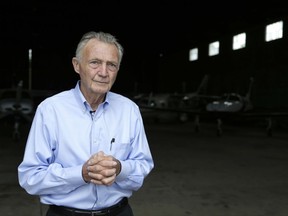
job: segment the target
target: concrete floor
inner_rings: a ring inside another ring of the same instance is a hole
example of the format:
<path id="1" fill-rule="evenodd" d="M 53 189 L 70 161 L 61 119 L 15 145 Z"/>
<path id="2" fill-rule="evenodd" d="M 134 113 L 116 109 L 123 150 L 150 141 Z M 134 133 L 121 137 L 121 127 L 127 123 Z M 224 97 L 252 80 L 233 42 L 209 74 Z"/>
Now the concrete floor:
<path id="1" fill-rule="evenodd" d="M 156 123 L 145 120 L 147 134 L 155 162 L 155 168 L 147 178 L 143 187 L 130 198 L 130 203 L 134 211 L 135 216 L 185 216 L 189 215 L 196 216 L 288 216 L 288 131 L 285 127 L 274 132 L 273 137 L 266 137 L 265 128 L 246 125 L 237 126 L 233 125 L 225 125 L 221 138 L 216 135 L 215 124 L 209 123 L 202 124 L 198 133 L 194 132 L 192 122 L 185 123 L 165 122 Z M 11 125 L 1 124 L 0 143 L 0 154 L 1 158 L 0 173 L 0 215 L 43 216 L 47 206 L 40 205 L 38 198 L 27 194 L 18 184 L 17 175 L 17 167 L 22 158 L 28 126 L 21 126 L 21 138 L 19 142 L 14 142 L 11 138 Z"/>

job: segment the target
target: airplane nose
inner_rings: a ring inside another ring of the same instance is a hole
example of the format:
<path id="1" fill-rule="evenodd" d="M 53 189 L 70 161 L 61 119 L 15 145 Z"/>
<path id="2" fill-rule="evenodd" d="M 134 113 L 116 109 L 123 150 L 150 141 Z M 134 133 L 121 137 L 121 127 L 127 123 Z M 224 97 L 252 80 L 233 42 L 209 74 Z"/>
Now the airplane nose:
<path id="1" fill-rule="evenodd" d="M 16 110 L 20 109 L 21 105 L 19 104 L 13 104 L 13 106 Z"/>

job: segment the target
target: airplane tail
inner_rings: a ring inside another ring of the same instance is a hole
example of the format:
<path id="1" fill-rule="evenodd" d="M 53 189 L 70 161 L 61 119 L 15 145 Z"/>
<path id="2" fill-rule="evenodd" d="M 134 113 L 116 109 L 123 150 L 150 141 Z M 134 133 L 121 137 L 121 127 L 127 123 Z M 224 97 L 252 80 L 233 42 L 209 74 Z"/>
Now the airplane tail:
<path id="1" fill-rule="evenodd" d="M 21 100 L 22 94 L 23 81 L 22 80 L 20 81 L 19 82 L 17 86 L 16 96 L 16 100 L 13 106 L 14 106 L 14 107 L 17 111 L 21 106 L 21 102 L 20 104 Z"/>
<path id="2" fill-rule="evenodd" d="M 254 82 L 254 77 L 250 77 L 250 84 L 249 82 L 248 90 L 244 98 L 245 98 L 246 103 L 245 110 L 249 110 L 252 109 L 253 106 L 251 101 L 251 97 L 252 89 Z"/>
<path id="3" fill-rule="evenodd" d="M 209 76 L 208 74 L 205 74 L 201 82 L 196 91 L 196 94 L 205 94 L 207 90 L 207 87 Z"/>
<path id="4" fill-rule="evenodd" d="M 250 99 L 252 91 L 252 89 L 254 82 L 254 78 L 252 77 L 250 77 L 250 81 L 247 93 L 246 92 L 245 98 Z"/>

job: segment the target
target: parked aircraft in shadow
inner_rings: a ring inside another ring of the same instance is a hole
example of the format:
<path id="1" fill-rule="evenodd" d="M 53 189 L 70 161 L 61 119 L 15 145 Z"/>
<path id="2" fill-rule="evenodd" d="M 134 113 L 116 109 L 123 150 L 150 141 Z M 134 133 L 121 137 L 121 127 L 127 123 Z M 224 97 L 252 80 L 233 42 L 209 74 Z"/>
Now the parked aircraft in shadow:
<path id="1" fill-rule="evenodd" d="M 30 90 L 23 88 L 23 81 L 19 81 L 18 85 L 15 87 L 3 89 L 0 89 L 0 119 L 3 122 L 13 123 L 13 133 L 12 135 L 14 140 L 19 140 L 20 136 L 20 132 L 19 128 L 21 123 L 31 123 L 34 116 L 36 106 L 38 102 L 35 100 L 37 99 L 46 97 L 55 93 L 54 91 L 42 90 Z"/>
<path id="2" fill-rule="evenodd" d="M 198 111 L 203 108 L 205 103 L 209 100 L 215 99 L 216 97 L 203 94 L 206 92 L 209 75 L 205 74 L 195 92 L 179 93 L 161 93 L 155 94 L 152 92 L 149 94 L 143 95 L 136 101 L 139 106 L 141 111 L 144 118 L 149 118 L 155 121 L 168 120 L 178 120 L 184 122 L 188 120 L 187 112 L 181 112 L 181 110 L 192 109 L 195 111 Z"/>
<path id="3" fill-rule="evenodd" d="M 219 137 L 223 134 L 223 121 L 246 121 L 254 119 L 258 121 L 264 121 L 266 125 L 266 131 L 268 136 L 272 136 L 272 119 L 279 117 L 288 117 L 288 111 L 266 110 L 266 111 L 255 109 L 251 97 L 254 82 L 254 78 L 251 76 L 249 85 L 246 94 L 242 95 L 238 93 L 232 92 L 217 96 L 218 95 L 211 95 L 199 94 L 198 89 L 194 94 L 190 93 L 190 97 L 180 94 L 166 94 L 150 95 L 141 99 L 138 104 L 143 114 L 144 118 L 148 114 L 152 115 L 155 118 L 166 116 L 174 116 L 174 120 L 179 120 L 183 122 L 190 120 L 194 121 L 195 130 L 197 133 L 200 129 L 200 116 L 202 121 L 205 120 L 214 121 L 216 124 L 216 132 Z M 203 79 L 207 81 L 207 77 Z"/>
<path id="4" fill-rule="evenodd" d="M 171 110 L 178 109 L 181 102 L 182 97 L 183 96 L 176 93 L 175 94 L 169 93 L 162 93 L 154 94 L 152 91 L 151 93 L 142 95 L 140 99 L 137 102 L 138 105 L 140 109 L 142 115 L 144 119 L 147 119 L 155 121 L 164 121 L 177 120 L 180 118 L 179 113 L 175 112 L 171 112 L 168 110 Z"/>
<path id="5" fill-rule="evenodd" d="M 217 99 L 212 101 L 206 105 L 206 110 L 209 112 L 233 112 L 231 113 L 239 112 L 243 112 L 248 111 L 253 109 L 253 105 L 251 99 L 251 94 L 254 81 L 253 77 L 250 78 L 250 83 L 246 95 L 242 96 L 241 94 L 233 92 L 227 93 L 225 93 Z"/>
<path id="6" fill-rule="evenodd" d="M 222 119 L 225 118 L 229 118 L 234 117 L 230 115 L 233 114 L 241 114 L 245 112 L 252 111 L 253 107 L 253 102 L 252 104 L 251 97 L 252 89 L 254 82 L 254 78 L 250 76 L 250 80 L 249 85 L 247 91 L 245 95 L 241 95 L 241 94 L 235 92 L 231 92 L 225 93 L 217 99 L 210 102 L 206 104 L 206 111 L 214 115 L 217 121 L 217 134 L 220 135 L 222 134 Z"/>
<path id="7" fill-rule="evenodd" d="M 213 100 L 219 99 L 221 97 L 214 95 L 208 95 L 207 92 L 208 83 L 210 76 L 209 74 L 205 74 L 202 79 L 198 87 L 195 92 L 190 92 L 184 93 L 182 100 L 182 108 L 186 108 L 199 111 L 205 109 L 206 104 Z"/>
<path id="8" fill-rule="evenodd" d="M 20 122 L 24 119 L 24 120 L 29 122 L 32 120 L 34 112 L 34 102 L 32 96 L 28 90 L 24 89 L 23 88 L 23 81 L 20 81 L 17 87 L 13 88 L 3 89 L 0 92 L 0 119 L 8 121 L 13 121 L 14 123 L 13 139 L 19 139 L 20 134 L 19 129 Z"/>
<path id="9" fill-rule="evenodd" d="M 268 136 L 272 136 L 273 122 L 272 124 L 273 119 L 280 118 L 288 117 L 288 111 L 273 109 L 263 110 L 255 107 L 251 98 L 254 81 L 254 77 L 250 77 L 249 84 L 247 89 L 246 94 L 242 95 L 238 93 L 234 92 L 227 92 L 215 99 L 206 104 L 204 111 L 197 112 L 189 110 L 186 110 L 187 113 L 194 115 L 195 129 L 197 131 L 199 131 L 200 121 L 200 116 L 206 118 L 216 120 L 217 126 L 217 135 L 221 136 L 223 132 L 223 120 L 228 121 L 246 121 L 255 120 L 259 122 L 264 122 L 266 125 L 266 132 Z"/>

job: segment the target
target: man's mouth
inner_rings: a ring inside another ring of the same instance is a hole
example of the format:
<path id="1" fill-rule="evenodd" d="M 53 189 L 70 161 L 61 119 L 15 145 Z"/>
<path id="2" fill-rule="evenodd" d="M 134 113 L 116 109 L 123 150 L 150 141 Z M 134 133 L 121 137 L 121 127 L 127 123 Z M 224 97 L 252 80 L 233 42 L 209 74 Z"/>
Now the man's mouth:
<path id="1" fill-rule="evenodd" d="M 108 84 L 108 82 L 106 81 L 93 80 L 93 82 L 99 83 L 102 84 Z"/>

